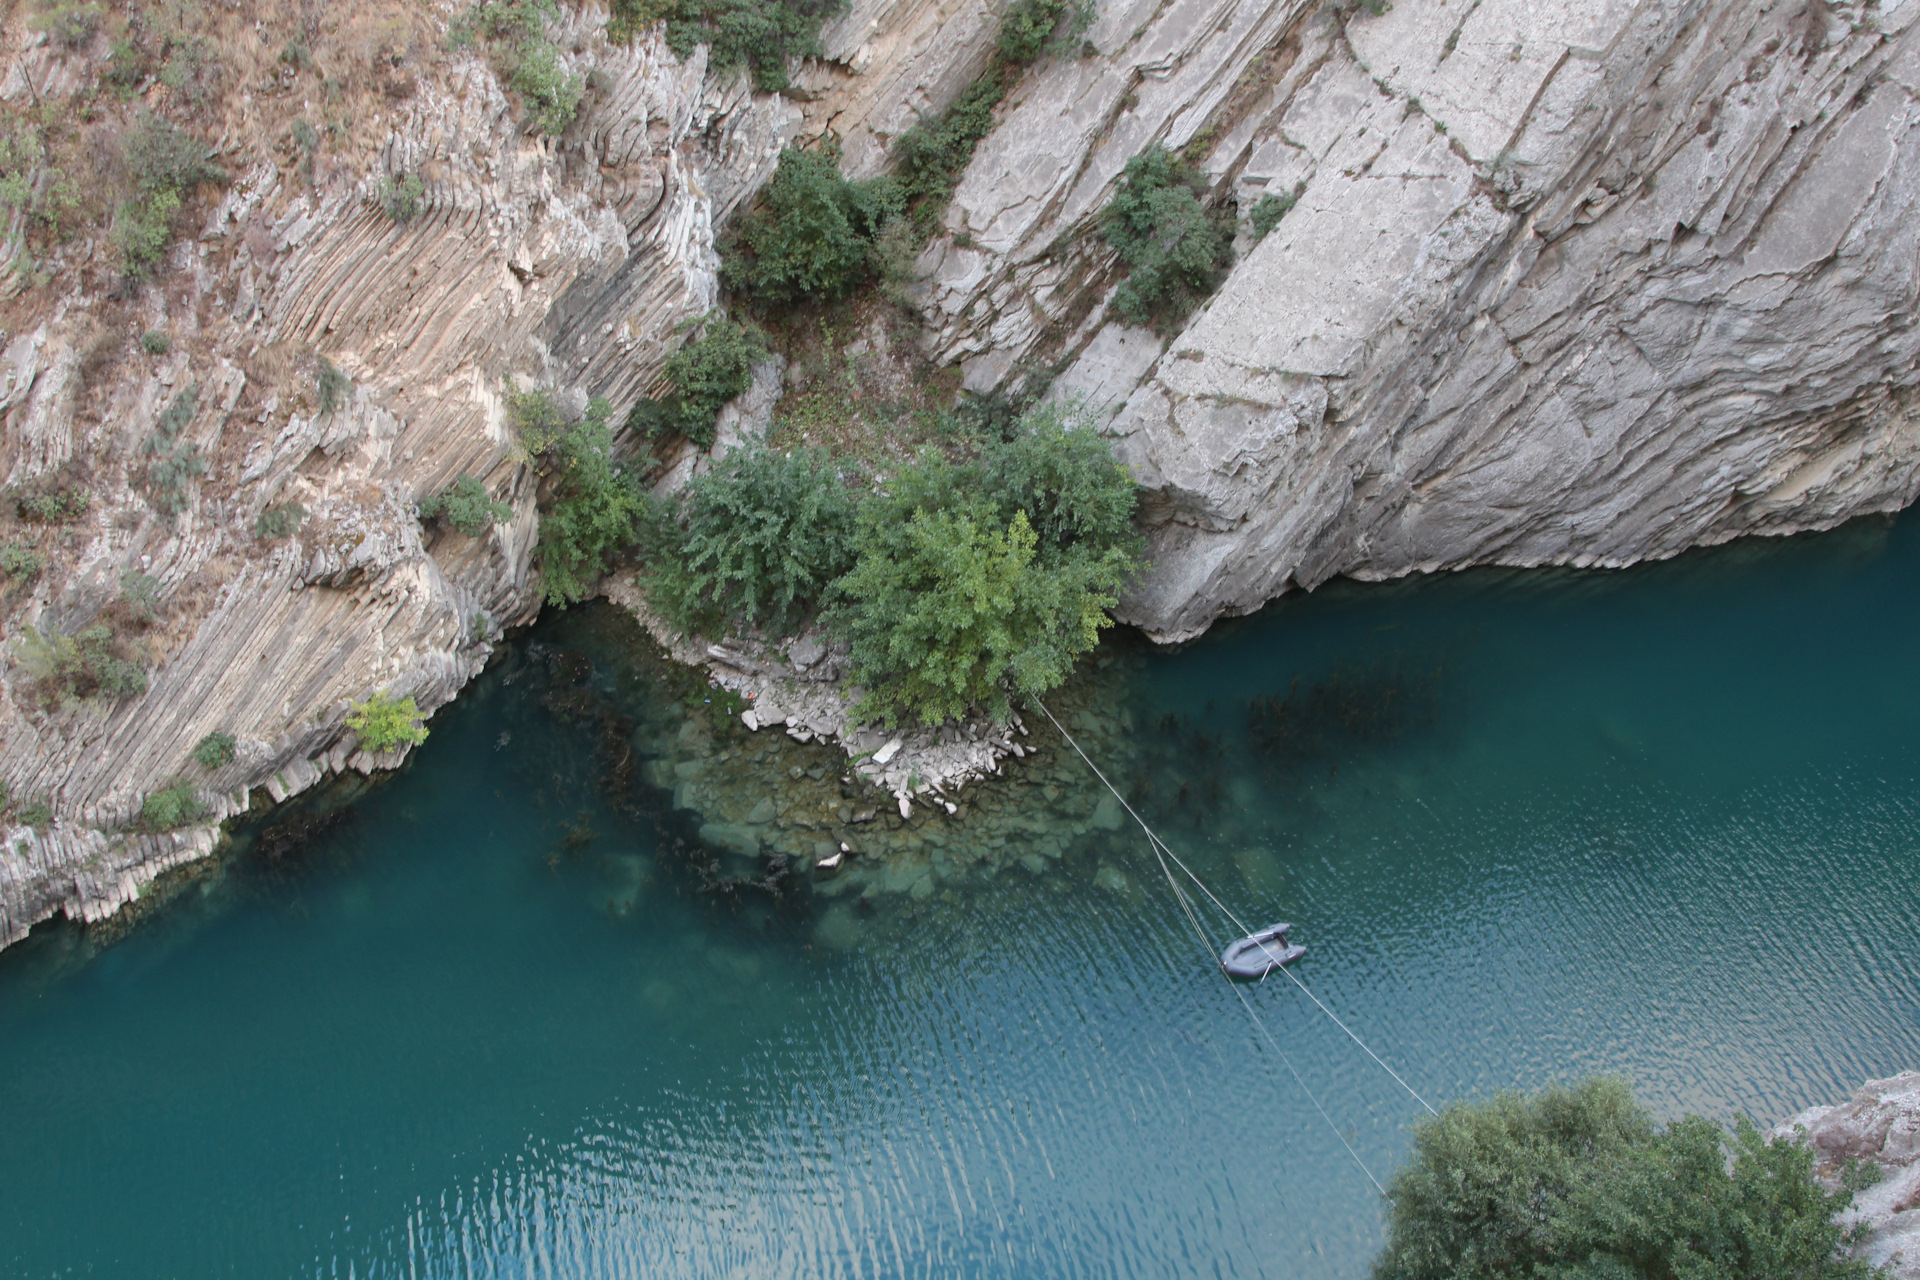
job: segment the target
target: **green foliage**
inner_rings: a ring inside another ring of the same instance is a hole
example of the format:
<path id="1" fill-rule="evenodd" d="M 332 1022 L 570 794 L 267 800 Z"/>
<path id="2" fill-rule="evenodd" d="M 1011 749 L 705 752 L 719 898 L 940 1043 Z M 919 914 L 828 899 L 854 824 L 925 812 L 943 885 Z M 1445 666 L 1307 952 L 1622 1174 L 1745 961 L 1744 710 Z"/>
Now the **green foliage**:
<path id="1" fill-rule="evenodd" d="M 36 17 L 34 25 L 48 33 L 52 40 L 69 50 L 77 50 L 88 44 L 99 29 L 105 13 L 103 6 L 97 3 L 77 3 L 72 0 L 62 0 L 48 6 Z"/>
<path id="2" fill-rule="evenodd" d="M 838 470 L 824 453 L 813 449 L 784 454 L 757 444 L 732 451 L 717 467 L 689 483 L 682 505 L 685 529 L 669 552 L 679 572 L 656 576 L 649 595 L 673 621 L 688 630 L 710 613 L 785 635 L 798 627 L 829 585 L 854 564 L 855 502 Z"/>
<path id="3" fill-rule="evenodd" d="M 881 503 L 869 503 L 862 511 L 860 560 L 835 586 L 841 601 L 830 616 L 833 629 L 849 641 L 853 676 L 870 690 L 857 714 L 889 722 L 912 718 L 932 724 L 961 716 L 977 704 L 998 717 L 1008 714 L 1008 682 L 1023 693 L 1041 693 L 1064 680 L 1076 655 L 1093 647 L 1123 579 L 1123 565 L 1076 559 L 1050 567 L 1036 561 L 1037 540 L 1025 512 L 1017 512 L 1005 528 L 996 527 L 984 507 L 932 511 L 917 508 L 903 527 L 867 517 Z"/>
<path id="4" fill-rule="evenodd" d="M 944 210 L 979 142 L 992 130 L 994 109 L 1007 93 L 1008 79 L 996 66 L 967 88 L 942 113 L 920 120 L 896 141 L 895 152 L 898 178 L 902 186 L 904 199 L 920 225 L 931 229 Z"/>
<path id="5" fill-rule="evenodd" d="M 586 598 L 617 557 L 633 545 L 652 505 L 636 479 L 615 464 L 612 453 L 612 433 L 607 421 L 612 407 L 602 398 L 593 399 L 583 420 L 568 423 L 546 394 L 534 390 L 511 397 L 508 411 L 525 448 L 556 476 L 556 498 L 542 516 L 537 554 L 547 603 L 563 606 Z"/>
<path id="6" fill-rule="evenodd" d="M 668 44 L 680 59 L 690 59 L 697 44 L 709 45 L 709 68 L 719 75 L 744 67 L 750 71 L 755 87 L 764 92 L 781 92 L 789 87 L 788 64 L 792 60 L 821 54 L 819 32 L 824 24 L 845 10 L 845 0 L 614 0 L 609 32 L 616 38 L 634 34 L 655 22 L 665 20 Z"/>
<path id="7" fill-rule="evenodd" d="M 192 754 L 195 761 L 209 771 L 218 769 L 232 762 L 235 757 L 237 744 L 234 735 L 221 731 L 215 731 L 203 737 L 193 750 Z"/>
<path id="8" fill-rule="evenodd" d="M 45 799 L 28 801 L 16 801 L 7 808 L 8 815 L 17 823 L 39 830 L 43 830 L 52 824 L 53 812 L 51 805 Z"/>
<path id="9" fill-rule="evenodd" d="M 422 520 L 441 519 L 467 537 L 475 538 L 483 536 L 493 525 L 506 522 L 512 516 L 512 508 L 505 503 L 494 501 L 483 484 L 473 476 L 462 472 L 452 485 L 420 501 L 416 512 Z"/>
<path id="10" fill-rule="evenodd" d="M 84 514 L 90 502 L 90 492 L 76 481 L 66 476 L 57 475 L 26 485 L 14 495 L 16 512 L 22 520 L 41 523 L 71 523 Z"/>
<path id="11" fill-rule="evenodd" d="M 155 116 L 143 115 L 129 135 L 125 145 L 125 158 L 129 171 L 140 191 L 151 194 L 166 191 L 183 192 L 203 183 L 225 183 L 228 179 L 226 172 L 207 158 L 211 149 L 203 140 Z"/>
<path id="12" fill-rule="evenodd" d="M 296 533 L 306 513 L 305 508 L 296 501 L 264 507 L 255 520 L 254 537 L 260 541 L 275 541 L 290 537 Z"/>
<path id="13" fill-rule="evenodd" d="M 1261 240 L 1278 224 L 1297 202 L 1300 191 L 1297 187 L 1294 192 L 1284 195 L 1264 194 L 1252 207 L 1249 213 L 1250 231 L 1255 241 Z"/>
<path id="14" fill-rule="evenodd" d="M 997 54 L 1006 63 L 1017 68 L 1029 65 L 1051 49 L 1066 49 L 1083 36 L 1096 16 L 1095 4 L 1090 0 L 1014 0 L 1003 13 L 997 37 Z M 1057 38 L 1054 33 L 1068 15 L 1072 16 Z"/>
<path id="15" fill-rule="evenodd" d="M 527 130 L 558 136 L 574 118 L 585 90 L 585 77 L 568 74 L 558 48 L 546 36 L 546 22 L 559 12 L 554 0 L 484 0 L 470 9 L 455 29 L 457 41 L 479 40 L 486 48 L 498 76 L 521 97 Z"/>
<path id="16" fill-rule="evenodd" d="M 179 192 L 169 189 L 138 199 L 122 202 L 118 207 L 110 234 L 110 241 L 119 254 L 123 273 L 136 279 L 145 278 L 158 266 L 172 237 L 174 218 L 181 204 Z"/>
<path id="17" fill-rule="evenodd" d="M 697 339 L 690 341 L 666 361 L 664 375 L 675 391 L 663 400 L 645 399 L 637 401 L 626 420 L 626 428 L 651 439 L 679 435 L 706 449 L 713 444 L 717 413 L 724 404 L 749 388 L 753 366 L 769 356 L 765 335 L 759 329 L 721 317 L 715 313 L 701 322 L 705 330 Z"/>
<path id="18" fill-rule="evenodd" d="M 148 832 L 163 832 L 194 824 L 208 817 L 210 811 L 199 799 L 193 784 L 182 780 L 165 789 L 149 794 L 143 802 L 140 818 L 140 827 Z"/>
<path id="19" fill-rule="evenodd" d="M 1529 1097 L 1502 1095 L 1487 1103 L 1453 1106 L 1416 1130 L 1413 1155 L 1388 1190 L 1388 1241 L 1373 1269 L 1374 1280 L 1611 1280 L 1778 1280 L 1867 1280 L 1867 1264 L 1836 1256 L 1846 1233 L 1833 1219 L 1852 1199 L 1851 1191 L 1828 1195 L 1813 1182 L 1811 1149 L 1784 1140 L 1769 1142 L 1743 1117 L 1731 1135 L 1706 1120 L 1690 1116 L 1659 1132 L 1621 1081 L 1602 1079 Z"/>
<path id="20" fill-rule="evenodd" d="M 147 330 L 141 337 L 141 348 L 148 354 L 158 356 L 167 354 L 171 348 L 171 340 L 168 334 L 161 330 Z"/>
<path id="21" fill-rule="evenodd" d="M 323 356 L 318 360 L 316 383 L 316 402 L 320 413 L 332 413 L 345 406 L 351 393 L 352 385 L 351 379 L 327 358 Z"/>
<path id="22" fill-rule="evenodd" d="M 46 557 L 35 549 L 17 541 L 9 541 L 0 545 L 0 578 L 4 578 L 8 587 L 18 587 L 36 578 L 46 567 Z"/>
<path id="23" fill-rule="evenodd" d="M 146 692 L 148 684 L 145 672 L 128 653 L 124 644 L 107 625 L 94 624 L 70 636 L 56 632 L 25 628 L 16 641 L 16 658 L 34 681 L 43 705 L 66 704 L 91 698 L 112 701 L 124 700 Z"/>
<path id="24" fill-rule="evenodd" d="M 840 173 L 834 156 L 790 148 L 782 152 L 778 168 L 723 257 L 723 274 L 730 284 L 773 304 L 791 304 L 801 300 L 828 301 L 845 296 L 872 277 L 879 265 L 881 236 L 905 208 L 902 186 L 890 176 L 849 183 Z"/>
<path id="25" fill-rule="evenodd" d="M 291 127 L 291 137 L 298 149 L 309 156 L 318 150 L 320 143 L 320 136 L 314 125 L 302 116 L 295 119 Z"/>
<path id="26" fill-rule="evenodd" d="M 1202 204 L 1206 186 L 1196 170 L 1157 145 L 1128 161 L 1120 188 L 1100 215 L 1102 233 L 1128 267 L 1128 276 L 1114 296 L 1115 305 L 1129 320 L 1163 332 L 1177 327 L 1200 301 L 1216 288 L 1230 262 L 1231 227 Z"/>
<path id="27" fill-rule="evenodd" d="M 382 209 L 393 222 L 405 223 L 419 214 L 425 188 L 422 180 L 417 173 L 407 173 L 396 177 L 383 177 L 376 183 L 375 196 Z"/>
<path id="28" fill-rule="evenodd" d="M 1010 688 L 1024 694 L 1042 694 L 1067 678 L 1075 657 L 1093 647 L 1119 592 L 1138 566 L 1139 540 L 1131 525 L 1136 487 L 1093 432 L 1068 426 L 1056 411 L 1028 414 L 1011 440 L 985 443 L 977 461 L 958 465 L 930 453 L 894 478 L 886 495 L 868 499 L 859 510 L 855 568 L 834 584 L 828 626 L 849 643 L 853 676 L 871 691 L 859 714 L 891 721 L 914 718 L 932 724 L 961 715 L 973 704 L 1004 717 Z"/>
<path id="29" fill-rule="evenodd" d="M 354 704 L 344 723 L 356 734 L 359 748 L 375 754 L 383 753 L 403 744 L 418 744 L 427 738 L 428 732 L 414 698 L 396 699 L 383 690 L 374 694 L 364 702 Z"/>
<path id="30" fill-rule="evenodd" d="M 0 128 L 0 206 L 30 217 L 42 227 L 56 227 L 78 207 L 80 193 L 74 180 L 62 170 L 46 163 L 46 150 L 41 130 L 31 124 L 16 124 Z"/>
<path id="31" fill-rule="evenodd" d="M 122 572 L 120 580 L 121 594 L 119 603 L 126 617 L 141 625 L 151 625 L 158 622 L 162 615 L 161 591 L 162 583 L 158 577 L 132 568 Z"/>
<path id="32" fill-rule="evenodd" d="M 196 446 L 178 437 L 192 419 L 198 407 L 198 386 L 189 386 L 177 394 L 156 421 L 155 428 L 143 444 L 143 452 L 150 458 L 146 475 L 148 500 L 155 510 L 168 517 L 179 514 L 188 504 L 186 485 L 191 480 L 205 475 L 207 467 Z"/>

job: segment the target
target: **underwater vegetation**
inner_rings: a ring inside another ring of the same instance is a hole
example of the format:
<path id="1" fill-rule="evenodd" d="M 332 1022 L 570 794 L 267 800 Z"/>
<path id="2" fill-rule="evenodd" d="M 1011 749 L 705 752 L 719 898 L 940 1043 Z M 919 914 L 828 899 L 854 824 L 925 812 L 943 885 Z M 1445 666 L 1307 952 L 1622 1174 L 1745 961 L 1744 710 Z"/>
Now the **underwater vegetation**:
<path id="1" fill-rule="evenodd" d="M 1375 750 L 1396 745 L 1408 736 L 1433 727 L 1443 670 L 1439 665 L 1404 667 L 1396 659 L 1330 671 L 1324 677 L 1304 682 L 1296 677 L 1285 692 L 1254 697 L 1249 704 L 1246 726 L 1248 748 L 1265 769 L 1286 773 L 1338 760 L 1356 750 Z"/>

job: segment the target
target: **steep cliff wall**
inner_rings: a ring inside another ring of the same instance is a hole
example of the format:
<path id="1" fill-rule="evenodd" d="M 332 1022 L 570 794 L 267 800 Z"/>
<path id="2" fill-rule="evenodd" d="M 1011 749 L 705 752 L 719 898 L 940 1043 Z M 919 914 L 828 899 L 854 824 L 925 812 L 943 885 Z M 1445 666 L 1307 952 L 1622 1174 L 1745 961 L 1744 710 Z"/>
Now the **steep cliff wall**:
<path id="1" fill-rule="evenodd" d="M 828 33 L 828 58 L 805 69 L 795 98 L 752 93 L 742 77 L 709 77 L 703 50 L 683 65 L 655 33 L 623 46 L 604 40 L 605 11 L 568 12 L 552 36 L 588 90 L 577 120 L 557 139 L 530 135 L 485 59 L 447 40 L 461 7 L 388 3 L 314 19 L 300 6 L 235 6 L 203 14 L 220 68 L 215 104 L 195 119 L 231 178 L 148 284 L 128 288 L 100 235 L 55 246 L 43 281 L 25 293 L 9 282 L 0 483 L 16 487 L 77 466 L 92 499 L 80 522 L 32 534 L 50 567 L 3 605 L 13 660 L 0 667 L 0 772 L 17 800 L 46 800 L 54 822 L 0 832 L 0 946 L 56 911 L 92 920 L 115 910 L 162 870 L 210 851 L 218 819 L 245 808 L 254 787 L 283 798 L 338 770 L 394 763 L 357 754 L 342 722 L 351 701 L 385 689 L 437 707 L 478 670 L 504 626 L 529 620 L 537 607 L 535 483 L 504 422 L 504 396 L 516 377 L 628 404 L 655 381 L 677 325 L 717 300 L 715 227 L 765 180 L 786 140 L 833 125 L 870 150 L 975 75 L 994 26 L 987 5 L 861 4 Z M 127 702 L 47 706 L 17 656 L 24 628 L 76 630 L 109 606 L 129 568 L 160 579 L 166 619 L 142 639 L 152 687 Z M 157 77 L 124 107 L 100 87 L 111 57 L 106 30 L 72 48 L 51 40 L 23 7 L 7 24 L 0 99 L 18 111 L 59 98 L 116 126 L 180 105 Z M 162 411 L 191 386 L 199 408 L 183 432 L 210 462 L 178 516 L 156 514 L 142 493 L 146 441 Z M 421 527 L 412 504 L 467 472 L 515 512 L 481 539 Z M 210 822 L 160 835 L 132 829 L 145 796 L 180 779 L 197 786 Z M 378 182 L 409 173 L 423 180 L 419 212 L 402 222 L 382 211 Z M 255 538 L 259 512 L 292 502 L 309 514 L 289 541 Z M 322 412 L 314 388 L 320 356 L 352 377 L 348 404 Z M 239 739 L 233 763 L 207 772 L 188 758 L 198 740 L 216 730 Z M 307 169 L 288 135 L 294 118 L 338 121 Z M 143 330 L 171 335 L 165 356 L 140 350 Z M 102 134 L 97 150 L 117 159 L 120 139 Z M 280 56 L 297 42 L 315 66 Z"/>
<path id="2" fill-rule="evenodd" d="M 921 264 L 927 350 L 979 389 L 1025 384 L 1086 401 L 1149 490 L 1153 567 L 1122 613 L 1165 640 L 1337 573 L 1378 576 L 1475 563 L 1615 565 L 1749 532 L 1812 528 L 1909 502 L 1920 483 L 1920 438 L 1908 407 L 1916 375 L 1913 107 L 1917 0 L 1896 3 L 1406 0 L 1384 13 L 1307 0 L 1110 0 L 1080 53 L 1047 56 L 1012 91 Z M 788 139 L 835 135 L 855 176 L 882 170 L 892 140 L 986 66 L 1000 4 L 983 0 L 860 0 L 835 22 L 789 96 L 768 96 L 670 54 L 656 34 L 613 46 L 601 10 L 569 10 L 550 33 L 588 93 L 560 137 L 532 136 L 484 57 L 447 39 L 462 6 L 374 3 L 326 13 L 237 0 L 198 11 L 225 74 L 195 120 L 232 182 L 188 201 L 191 226 L 150 281 L 129 286 L 111 266 L 106 212 L 0 282 L 0 485 L 78 474 L 93 497 L 78 523 L 28 531 L 48 570 L 0 602 L 12 654 L 25 627 L 74 631 L 108 608 L 129 568 L 160 579 L 166 616 L 142 637 L 152 688 L 120 704 L 48 705 L 16 659 L 0 667 L 0 777 L 55 820 L 0 832 L 0 945 L 57 910 L 90 919 L 114 910 L 163 868 L 208 850 L 213 827 L 145 835 L 130 828 L 144 795 L 184 779 L 219 816 L 346 768 L 373 769 L 341 725 L 350 701 L 384 688 L 438 706 L 479 668 L 495 636 L 534 612 L 535 481 L 508 435 L 503 397 L 517 379 L 628 404 L 654 383 L 676 325 L 715 301 L 715 228 L 752 196 Z M 1242 213 L 1239 264 L 1180 333 L 1157 336 L 1106 314 L 1118 270 L 1094 223 L 1125 162 L 1154 142 L 1189 153 Z M 177 75 L 104 88 L 114 57 L 106 34 L 56 41 L 23 11 L 0 31 L 0 123 L 70 113 L 73 157 L 107 188 L 126 165 L 110 127 L 185 109 Z M 183 431 L 210 463 L 171 518 L 143 497 L 144 441 L 189 387 L 195 411 Z M 465 471 L 515 512 L 481 539 L 419 525 L 412 503 Z M 1280 225 L 1255 244 L 1243 215 L 1261 193 L 1299 196 Z M 259 512 L 292 502 L 310 514 L 291 540 L 256 538 Z M 420 211 L 402 222 L 382 211 L 381 181 L 419 177 Z M 353 378 L 348 403 L 322 412 L 314 377 L 323 356 Z M 208 773 L 188 753 L 213 730 L 239 739 L 235 761 Z M 330 124 L 317 148 L 298 143 L 298 120 Z M 161 355 L 139 347 L 146 329 L 172 336 Z"/>
<path id="3" fill-rule="evenodd" d="M 1151 493 L 1153 567 L 1121 615 L 1168 641 L 1336 574 L 1376 577 L 1480 563 L 1619 565 L 1749 533 L 1814 529 L 1911 501 L 1920 482 L 1920 436 L 1910 407 L 1920 349 L 1910 321 L 1916 286 L 1915 55 L 1917 5 L 1488 0 L 1401 2 L 1385 13 L 1272 0 L 1181 0 L 1107 8 L 1092 37 L 1102 56 L 1044 68 L 973 162 L 926 267 L 935 347 L 982 389 L 1058 368 L 1053 394 L 1086 397 Z M 1106 316 L 1114 266 L 1093 222 L 1124 162 L 1152 142 L 1188 150 L 1245 211 L 1260 194 L 1299 194 L 1292 212 L 1244 255 L 1212 301 L 1167 341 Z"/>

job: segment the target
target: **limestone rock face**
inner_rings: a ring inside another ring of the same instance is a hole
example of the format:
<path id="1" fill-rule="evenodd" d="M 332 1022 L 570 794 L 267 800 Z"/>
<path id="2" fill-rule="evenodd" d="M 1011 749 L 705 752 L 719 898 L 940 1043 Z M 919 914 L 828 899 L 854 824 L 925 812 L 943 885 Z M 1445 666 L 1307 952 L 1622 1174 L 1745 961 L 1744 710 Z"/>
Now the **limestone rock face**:
<path id="1" fill-rule="evenodd" d="M 1911 316 L 1916 287 L 1918 5 L 1489 0 L 1398 4 L 1382 15 L 1286 0 L 1177 0 L 1158 16 L 1144 3 L 1106 7 L 1091 37 L 1103 56 L 1045 66 L 977 156 L 923 265 L 936 352 L 963 360 L 974 389 L 1009 385 L 1041 367 L 1063 368 L 1050 394 L 1085 401 L 1149 490 L 1152 569 L 1121 612 L 1160 640 L 1191 638 L 1214 620 L 1340 573 L 1366 578 L 1479 564 L 1617 566 L 1752 532 L 1796 532 L 1906 505 L 1920 488 L 1920 432 L 1911 409 L 1920 351 Z M 1095 220 L 1126 160 L 1153 142 L 1188 152 L 1245 213 L 1262 194 L 1298 199 L 1273 231 L 1253 244 L 1243 215 L 1239 262 L 1212 301 L 1164 340 L 1106 314 L 1116 267 Z"/>
<path id="2" fill-rule="evenodd" d="M 1848 1162 L 1858 1160 L 1879 1166 L 1880 1181 L 1857 1194 L 1847 1220 L 1867 1223 L 1871 1232 L 1856 1253 L 1890 1280 L 1920 1280 L 1920 1072 L 1909 1072 L 1865 1084 L 1848 1103 L 1805 1111 L 1775 1128 L 1772 1137 L 1798 1137 L 1813 1146 L 1817 1157 L 1816 1174 L 1831 1190 L 1836 1188 L 1839 1174 Z"/>
<path id="3" fill-rule="evenodd" d="M 109 276 L 84 258 L 52 263 L 54 284 L 5 313 L 33 321 L 0 336 L 0 486 L 28 485 L 77 461 L 93 498 L 83 519 L 51 541 L 50 569 L 0 605 L 9 640 L 29 627 L 74 632 L 111 604 L 128 569 L 160 580 L 165 620 L 142 637 L 152 687 L 126 703 L 64 707 L 48 700 L 13 652 L 0 668 L 0 772 L 16 800 L 49 803 L 51 826 L 0 825 L 0 946 L 57 911 L 88 921 L 112 913 L 161 871 L 212 850 L 216 821 L 245 808 L 254 788 L 281 800 L 340 770 L 394 766 L 359 752 L 342 722 L 352 702 L 384 689 L 435 709 L 478 671 L 503 627 L 529 621 L 538 607 L 536 477 L 510 433 L 505 399 L 514 386 L 553 386 L 572 410 L 603 394 L 620 414 L 654 385 L 681 323 L 718 300 L 716 230 L 769 177 L 786 142 L 834 123 L 877 167 L 887 139 L 977 75 L 994 31 L 993 11 L 978 1 L 860 4 L 827 33 L 828 58 L 803 68 L 793 97 L 753 93 L 744 75 L 710 76 L 704 47 L 683 64 L 655 31 L 623 46 L 606 42 L 604 9 L 566 7 L 547 33 L 588 88 L 579 116 L 559 138 L 530 135 L 486 60 L 448 40 L 449 6 L 334 15 L 351 29 L 321 53 L 343 56 L 356 24 L 412 33 L 392 48 L 412 80 L 362 106 L 353 131 L 331 136 L 303 170 L 283 141 L 307 91 L 277 56 L 274 0 L 251 0 L 230 45 L 228 126 L 214 157 L 232 178 L 204 223 L 180 238 L 163 273 L 126 305 L 84 282 Z M 0 100 L 38 101 L 96 76 L 109 50 L 53 47 L 24 9 L 0 29 Z M 175 516 L 158 515 L 145 495 L 145 440 L 184 393 L 193 407 L 182 433 L 208 463 Z M 514 513 L 478 539 L 415 519 L 414 503 L 467 473 Z M 197 785 L 208 824 L 158 836 L 133 828 L 145 796 L 180 779 Z M 89 368 L 90 352 L 123 348 L 145 328 L 172 335 L 169 353 Z M 210 773 L 190 761 L 193 745 L 216 730 L 239 740 L 234 762 Z M 382 180 L 420 179 L 418 211 L 399 221 L 382 208 Z M 306 515 L 290 538 L 255 537 L 262 510 L 298 506 Z M 351 379 L 342 403 L 320 405 L 315 380 L 322 356 Z M 765 378 L 734 418 L 771 408 Z"/>

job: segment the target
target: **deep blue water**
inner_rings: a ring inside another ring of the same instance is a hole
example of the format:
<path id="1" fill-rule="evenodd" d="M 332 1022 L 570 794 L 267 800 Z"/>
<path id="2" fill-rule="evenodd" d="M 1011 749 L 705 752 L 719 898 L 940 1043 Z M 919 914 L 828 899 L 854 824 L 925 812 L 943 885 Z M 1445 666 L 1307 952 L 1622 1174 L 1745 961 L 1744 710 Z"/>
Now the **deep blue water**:
<path id="1" fill-rule="evenodd" d="M 406 773 L 344 804 L 305 842 L 258 837 L 110 946 L 58 925 L 0 958 L 0 1273 L 22 1276 L 1363 1276 L 1380 1237 L 1379 1197 L 1331 1129 L 1383 1180 L 1403 1153 L 1418 1106 L 1278 978 L 1247 992 L 1303 1089 L 1198 952 L 1135 831 L 1033 876 L 1020 868 L 912 907 L 884 907 L 849 951 L 823 946 L 805 907 L 736 910 L 703 897 L 661 857 L 657 801 L 608 791 L 606 721 L 557 714 L 538 652 L 586 652 L 596 699 L 644 719 L 664 696 L 609 609 L 548 619 L 443 715 Z M 1827 536 L 1748 542 L 1622 573 L 1471 573 L 1382 585 L 1331 584 L 1164 655 L 1124 645 L 1099 679 L 1124 684 L 1141 753 L 1123 772 L 1169 840 L 1241 915 L 1295 921 L 1304 980 L 1432 1101 L 1622 1071 L 1658 1113 L 1775 1118 L 1920 1062 L 1920 663 L 1920 520 L 1864 521 Z M 1094 887 L 1099 864 L 1123 870 L 1136 893 Z"/>

